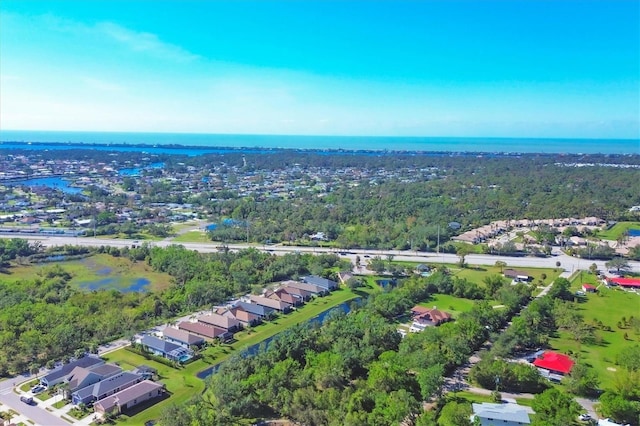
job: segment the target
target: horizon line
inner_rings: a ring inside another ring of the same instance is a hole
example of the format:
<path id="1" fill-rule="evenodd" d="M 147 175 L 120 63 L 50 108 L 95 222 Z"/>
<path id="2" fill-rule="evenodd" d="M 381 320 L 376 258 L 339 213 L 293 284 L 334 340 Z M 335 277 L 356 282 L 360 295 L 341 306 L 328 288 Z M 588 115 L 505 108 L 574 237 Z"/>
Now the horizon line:
<path id="1" fill-rule="evenodd" d="M 577 137 L 547 136 L 543 137 L 521 136 L 449 136 L 405 135 L 354 135 L 344 134 L 340 135 L 324 134 L 290 134 L 268 133 L 225 133 L 190 131 L 168 131 L 164 132 L 152 131 L 92 130 L 49 130 L 43 129 L 35 130 L 13 129 L 0 129 L 0 136 L 5 132 L 28 132 L 51 133 L 95 133 L 118 134 L 183 135 L 235 136 L 280 137 L 303 137 L 342 138 L 387 138 L 410 139 L 508 139 L 531 140 L 608 140 L 631 141 L 640 141 L 640 134 L 637 138 L 613 137 Z M 20 142 L 18 141 L 10 141 L 6 140 L 6 142 Z"/>

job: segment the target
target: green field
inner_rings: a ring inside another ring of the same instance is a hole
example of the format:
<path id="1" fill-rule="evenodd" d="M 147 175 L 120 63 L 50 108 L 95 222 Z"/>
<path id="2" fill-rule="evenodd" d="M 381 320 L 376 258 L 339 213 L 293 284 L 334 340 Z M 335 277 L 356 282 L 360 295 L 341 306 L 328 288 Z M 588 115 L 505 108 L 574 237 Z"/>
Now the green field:
<path id="1" fill-rule="evenodd" d="M 427 301 L 419 302 L 419 306 L 431 308 L 435 307 L 440 310 L 448 312 L 456 319 L 461 313 L 470 311 L 474 304 L 473 300 L 461 298 L 449 295 L 441 294 L 432 294 Z"/>
<path id="2" fill-rule="evenodd" d="M 640 229 L 640 222 L 618 222 L 610 229 L 603 231 L 599 231 L 597 235 L 602 239 L 611 240 L 615 241 L 619 237 L 625 232 L 632 228 L 636 229 Z"/>
<path id="3" fill-rule="evenodd" d="M 177 236 L 172 238 L 172 242 L 179 243 L 187 243 L 191 242 L 196 243 L 210 243 L 212 242 L 207 233 L 203 231 L 195 230 L 193 231 L 189 231 Z"/>
<path id="4" fill-rule="evenodd" d="M 162 410 L 169 404 L 180 404 L 204 390 L 204 382 L 195 376 L 198 372 L 218 363 L 249 346 L 260 342 L 294 325 L 304 322 L 333 307 L 355 298 L 365 296 L 376 289 L 369 286 L 355 292 L 348 289 L 342 288 L 325 297 L 314 299 L 296 311 L 287 315 L 282 315 L 273 321 L 236 334 L 237 341 L 231 344 L 225 344 L 207 348 L 203 353 L 203 358 L 195 361 L 180 369 L 175 369 L 153 361 L 123 349 L 107 354 L 104 358 L 109 362 L 117 363 L 124 369 L 130 370 L 141 364 L 145 364 L 157 369 L 162 383 L 166 384 L 170 397 L 153 405 L 147 409 L 132 416 L 122 415 L 117 422 L 123 424 L 139 425 L 151 420 L 158 418 Z"/>
<path id="5" fill-rule="evenodd" d="M 460 278 L 464 278 L 481 286 L 484 285 L 483 281 L 486 277 L 496 275 L 502 275 L 501 268 L 495 266 L 481 265 L 470 265 L 466 268 L 461 268 L 456 264 L 441 264 L 449 269 L 452 274 Z M 542 280 L 545 286 L 549 284 L 560 275 L 561 269 L 544 268 L 512 267 L 508 265 L 503 269 L 514 269 L 524 272 L 534 278 L 533 282 L 535 286 L 541 278 L 542 274 L 546 274 L 546 278 Z M 392 262 L 396 264 L 406 267 L 410 266 L 414 267 L 421 263 L 411 262 Z M 430 266 L 439 266 L 439 264 L 430 264 Z M 422 262 L 428 264 L 428 262 Z"/>
<path id="6" fill-rule="evenodd" d="M 611 331 L 597 330 L 596 334 L 601 337 L 601 342 L 593 344 L 581 344 L 572 339 L 567 332 L 560 332 L 558 337 L 551 339 L 550 344 L 556 350 L 566 353 L 571 352 L 596 370 L 601 382 L 601 387 L 605 389 L 611 386 L 617 369 L 619 369 L 615 364 L 616 356 L 625 346 L 635 344 L 640 340 L 640 336 L 635 334 L 632 329 L 619 329 L 616 324 L 624 317 L 636 316 L 640 314 L 640 295 L 601 285 L 597 294 L 587 294 L 585 302 L 577 305 L 586 322 L 591 323 L 595 320 L 599 320 L 606 326 L 611 327 Z M 585 272 L 573 279 L 572 290 L 577 292 L 581 287 L 582 283 L 600 284 L 595 276 Z M 626 332 L 630 340 L 623 339 Z"/>
<path id="7" fill-rule="evenodd" d="M 168 274 L 154 272 L 151 267 L 144 262 L 133 262 L 125 258 L 116 258 L 106 254 L 98 254 L 80 260 L 64 261 L 26 266 L 15 266 L 10 269 L 10 274 L 3 275 L 3 279 L 8 281 L 29 280 L 34 278 L 55 265 L 61 267 L 72 275 L 71 284 L 81 288 L 83 283 L 112 279 L 104 288 L 122 289 L 130 286 L 133 281 L 139 278 L 144 278 L 150 281 L 149 286 L 150 290 L 158 291 L 167 288 L 172 280 Z"/>

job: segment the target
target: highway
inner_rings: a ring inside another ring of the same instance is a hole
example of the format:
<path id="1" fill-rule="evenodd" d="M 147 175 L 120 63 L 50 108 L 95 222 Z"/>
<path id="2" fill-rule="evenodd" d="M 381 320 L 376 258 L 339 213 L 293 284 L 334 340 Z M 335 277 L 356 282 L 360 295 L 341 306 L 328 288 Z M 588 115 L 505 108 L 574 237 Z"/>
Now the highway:
<path id="1" fill-rule="evenodd" d="M 348 253 L 342 257 L 349 258 L 354 265 L 356 256 L 360 256 L 363 266 L 371 257 L 379 256 L 385 259 L 389 255 L 394 255 L 394 260 L 429 263 L 457 263 L 459 258 L 456 254 L 391 250 L 335 249 L 316 247 L 282 246 L 283 245 L 272 246 L 241 244 L 226 244 L 230 250 L 238 250 L 251 247 L 279 255 L 300 252 L 320 254 L 321 253 Z M 556 262 L 560 262 L 560 267 L 565 271 L 572 273 L 579 270 L 587 270 L 591 264 L 595 263 L 600 271 L 606 271 L 605 261 L 575 258 L 558 251 L 549 257 L 514 257 L 485 254 L 471 254 L 466 256 L 466 263 L 474 265 L 493 265 L 499 260 L 504 262 L 510 267 L 556 268 Z M 66 245 L 128 247 L 145 241 L 118 239 L 107 239 L 87 237 L 41 236 L 25 236 L 29 241 L 39 241 L 46 247 Z M 173 244 L 179 244 L 188 249 L 205 253 L 218 251 L 221 243 L 217 242 L 205 243 L 175 243 L 169 239 L 159 241 L 146 241 L 153 246 L 164 247 Z M 640 262 L 630 260 L 631 272 L 640 273 Z M 0 235 L 0 238 L 15 238 L 15 235 Z"/>

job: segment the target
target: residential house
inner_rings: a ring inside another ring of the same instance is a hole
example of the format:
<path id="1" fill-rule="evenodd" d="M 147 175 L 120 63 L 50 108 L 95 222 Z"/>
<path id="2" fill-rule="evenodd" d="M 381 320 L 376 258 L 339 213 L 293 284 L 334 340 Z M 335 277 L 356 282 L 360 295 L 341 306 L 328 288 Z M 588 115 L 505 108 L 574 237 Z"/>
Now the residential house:
<path id="1" fill-rule="evenodd" d="M 124 410 L 129 409 L 141 403 L 160 396 L 164 395 L 164 385 L 147 380 L 144 380 L 99 401 L 94 404 L 94 408 L 96 413 L 104 414 L 119 413 Z"/>
<path id="2" fill-rule="evenodd" d="M 279 312 L 286 313 L 290 312 L 292 304 L 279 300 L 272 299 L 260 296 L 251 295 L 250 298 L 251 302 L 256 304 L 262 306 L 268 307 L 274 309 Z"/>
<path id="3" fill-rule="evenodd" d="M 165 340 L 179 345 L 185 348 L 189 349 L 193 346 L 200 346 L 204 344 L 205 340 L 200 336 L 195 335 L 183 330 L 178 329 L 173 327 L 166 327 L 163 331 L 163 336 Z"/>
<path id="4" fill-rule="evenodd" d="M 209 325 L 201 322 L 196 322 L 184 321 L 178 324 L 178 326 L 181 329 L 205 338 L 208 339 L 216 339 L 227 340 L 231 338 L 233 334 L 222 328 Z"/>
<path id="5" fill-rule="evenodd" d="M 443 323 L 451 320 L 451 316 L 449 313 L 439 310 L 435 307 L 431 309 L 420 306 L 416 306 L 411 309 L 413 316 L 413 322 L 410 328 L 410 331 L 415 332 L 421 331 L 430 326 L 437 326 Z"/>
<path id="6" fill-rule="evenodd" d="M 574 361 L 566 355 L 551 351 L 545 351 L 542 355 L 536 358 L 532 363 L 539 369 L 545 370 L 550 373 L 560 375 L 566 375 L 570 373 L 574 363 Z"/>
<path id="7" fill-rule="evenodd" d="M 304 300 L 302 296 L 295 294 L 289 293 L 285 288 L 281 288 L 274 291 L 269 291 L 265 292 L 265 297 L 270 299 L 277 300 L 287 303 L 294 307 L 300 306 L 304 304 Z"/>
<path id="8" fill-rule="evenodd" d="M 599 419 L 597 423 L 598 426 L 629 426 L 629 424 L 625 425 L 618 423 L 614 422 L 608 418 L 604 419 Z"/>
<path id="9" fill-rule="evenodd" d="M 97 357 L 93 356 L 85 356 L 67 364 L 65 364 L 55 369 L 40 379 L 40 383 L 47 387 L 52 387 L 60 383 L 67 381 L 68 377 L 76 367 L 80 367 L 89 369 L 94 368 L 105 363 L 104 361 Z"/>
<path id="10" fill-rule="evenodd" d="M 348 271 L 341 271 L 339 272 L 338 273 L 338 278 L 339 278 L 341 283 L 343 284 L 347 284 L 345 283 L 354 276 L 352 272 Z"/>
<path id="11" fill-rule="evenodd" d="M 66 381 L 68 384 L 67 395 L 69 395 L 75 391 L 96 383 L 104 379 L 122 372 L 122 369 L 116 365 L 112 364 L 103 364 L 91 369 L 80 367 L 75 367 L 67 377 Z"/>
<path id="12" fill-rule="evenodd" d="M 279 290 L 283 291 L 295 297 L 297 297 L 301 299 L 305 302 L 310 300 L 313 296 L 315 294 L 311 292 L 303 289 L 289 286 L 284 286 L 279 289 Z M 276 292 L 278 291 L 277 289 Z"/>
<path id="13" fill-rule="evenodd" d="M 512 269 L 506 269 L 503 271 L 503 275 L 507 278 L 509 278 L 517 282 L 528 282 L 532 280 L 532 276 L 531 278 L 526 272 Z"/>
<path id="14" fill-rule="evenodd" d="M 608 278 L 607 281 L 608 285 L 613 286 L 620 286 L 626 288 L 640 288 L 640 279 L 630 278 L 617 278 L 613 277 L 615 278 Z"/>
<path id="15" fill-rule="evenodd" d="M 240 330 L 241 326 L 240 322 L 232 315 L 222 315 L 214 313 L 214 314 L 205 315 L 197 317 L 197 321 L 209 325 L 224 329 L 230 332 L 235 332 Z"/>
<path id="16" fill-rule="evenodd" d="M 481 426 L 515 426 L 528 425 L 531 423 L 527 409 L 517 404 L 509 403 L 472 403 L 472 409 L 474 414 L 470 417 L 472 422 L 478 420 Z"/>
<path id="17" fill-rule="evenodd" d="M 257 315 L 262 319 L 267 319 L 272 317 L 275 313 L 275 309 L 265 306 L 240 301 L 236 303 L 235 307 L 239 308 L 247 312 Z"/>
<path id="18" fill-rule="evenodd" d="M 330 292 L 338 288 L 338 283 L 334 281 L 321 277 L 313 275 L 309 276 L 305 276 L 300 279 L 305 283 L 315 285 L 324 289 L 325 291 Z"/>
<path id="19" fill-rule="evenodd" d="M 193 352 L 189 349 L 151 335 L 144 335 L 140 341 L 141 345 L 148 351 L 154 354 L 174 361 L 183 362 L 189 359 L 193 356 Z"/>
<path id="20" fill-rule="evenodd" d="M 81 389 L 72 393 L 72 402 L 74 405 L 87 404 L 97 401 L 114 394 L 135 384 L 143 380 L 143 378 L 139 375 L 128 372 L 123 372 L 103 380 L 97 383 Z"/>
<path id="21" fill-rule="evenodd" d="M 240 308 L 235 307 L 230 309 L 229 311 L 240 323 L 243 327 L 256 326 L 262 321 L 260 316 L 244 310 Z"/>
<path id="22" fill-rule="evenodd" d="M 316 285 L 305 283 L 294 281 L 287 281 L 282 284 L 285 284 L 286 288 L 295 288 L 303 290 L 312 294 L 313 295 L 324 295 L 329 292 L 324 288 Z"/>

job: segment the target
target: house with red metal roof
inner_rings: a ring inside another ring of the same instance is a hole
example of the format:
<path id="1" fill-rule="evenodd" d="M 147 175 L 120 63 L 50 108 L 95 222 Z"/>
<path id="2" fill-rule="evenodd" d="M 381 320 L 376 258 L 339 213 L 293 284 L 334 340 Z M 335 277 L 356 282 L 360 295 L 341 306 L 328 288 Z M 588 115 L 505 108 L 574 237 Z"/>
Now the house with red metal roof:
<path id="1" fill-rule="evenodd" d="M 570 373 L 574 363 L 574 361 L 566 355 L 551 351 L 545 351 L 542 355 L 534 360 L 533 364 L 537 367 L 556 374 L 566 375 Z"/>
<path id="2" fill-rule="evenodd" d="M 634 278 L 609 278 L 607 279 L 608 285 L 615 285 L 627 288 L 640 288 L 640 279 Z"/>
<path id="3" fill-rule="evenodd" d="M 596 292 L 597 288 L 594 286 L 590 284 L 586 283 L 585 282 L 582 286 L 583 291 L 592 293 Z"/>

